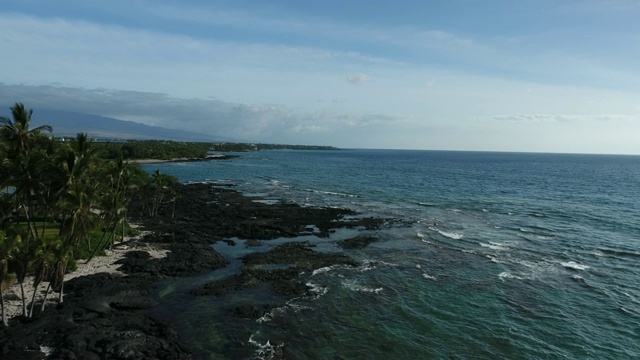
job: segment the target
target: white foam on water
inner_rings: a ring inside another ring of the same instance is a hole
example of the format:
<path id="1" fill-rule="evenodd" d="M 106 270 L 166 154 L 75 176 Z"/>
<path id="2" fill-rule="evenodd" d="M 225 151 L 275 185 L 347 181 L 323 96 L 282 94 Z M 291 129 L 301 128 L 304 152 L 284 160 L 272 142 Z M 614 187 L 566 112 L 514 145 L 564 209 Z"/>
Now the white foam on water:
<path id="1" fill-rule="evenodd" d="M 430 207 L 435 205 L 432 203 L 422 202 L 418 202 L 418 205 L 423 206 Z"/>
<path id="2" fill-rule="evenodd" d="M 253 339 L 254 334 L 252 334 L 247 343 L 256 347 L 255 355 L 254 359 L 259 359 L 263 360 L 274 359 L 278 352 L 278 350 L 284 347 L 284 343 L 273 346 L 268 339 L 265 344 L 261 344 Z"/>
<path id="3" fill-rule="evenodd" d="M 344 193 L 335 192 L 318 190 L 308 188 L 303 190 L 305 191 L 320 194 L 326 195 L 330 195 L 344 197 L 353 198 L 357 198 L 361 197 L 359 195 Z"/>
<path id="4" fill-rule="evenodd" d="M 323 295 L 324 295 L 328 292 L 329 288 L 327 287 L 312 283 L 313 282 L 308 282 L 304 285 L 306 285 L 311 288 L 308 290 L 314 294 L 313 298 L 314 297 L 316 299 Z"/>
<path id="5" fill-rule="evenodd" d="M 368 260 L 364 260 L 362 265 L 358 268 L 358 272 L 364 272 L 372 270 L 377 268 L 382 265 L 393 265 L 393 264 L 382 262 L 384 261 L 370 260 L 366 259 Z"/>
<path id="6" fill-rule="evenodd" d="M 629 298 L 634 302 L 636 303 L 640 303 L 640 301 L 639 301 L 632 295 L 626 292 L 622 291 L 621 292 L 622 294 Z"/>
<path id="7" fill-rule="evenodd" d="M 635 317 L 640 317 L 640 314 L 624 307 L 620 307 L 619 309 L 624 313 L 628 315 L 631 315 Z"/>
<path id="8" fill-rule="evenodd" d="M 430 280 L 437 281 L 437 278 L 434 276 L 430 275 L 426 273 L 423 273 L 422 276 L 426 279 Z"/>
<path id="9" fill-rule="evenodd" d="M 492 262 L 502 264 L 506 263 L 507 262 L 496 257 L 489 255 L 485 255 L 485 257 L 486 257 L 492 261 Z"/>
<path id="10" fill-rule="evenodd" d="M 275 317 L 283 315 L 288 310 L 292 310 L 290 311 L 297 312 L 306 309 L 310 309 L 310 307 L 296 304 L 293 302 L 301 298 L 299 296 L 298 298 L 294 298 L 288 301 L 285 305 L 281 307 L 277 307 L 272 309 L 256 320 L 257 323 L 265 323 L 270 321 L 274 319 Z"/>
<path id="11" fill-rule="evenodd" d="M 271 309 L 271 310 L 256 320 L 257 323 L 265 323 L 270 321 L 278 315 L 283 315 L 286 309 L 286 306 L 283 307 L 280 307 Z"/>
<path id="12" fill-rule="evenodd" d="M 383 290 L 383 288 L 382 287 L 378 288 L 370 287 L 359 284 L 354 280 L 346 280 L 342 282 L 342 285 L 349 289 L 349 290 L 361 292 L 373 293 L 377 294 Z"/>
<path id="13" fill-rule="evenodd" d="M 42 352 L 47 358 L 51 356 L 55 351 L 55 349 L 56 348 L 47 346 L 41 345 L 40 346 L 40 352 Z"/>
<path id="14" fill-rule="evenodd" d="M 311 276 L 315 276 L 321 274 L 327 273 L 339 267 L 339 265 L 331 265 L 333 266 L 329 266 L 316 269 L 312 272 Z"/>
<path id="15" fill-rule="evenodd" d="M 419 231 L 417 231 L 416 234 L 421 241 L 428 244 L 431 244 L 431 241 L 427 240 L 428 236 L 423 233 Z"/>
<path id="16" fill-rule="evenodd" d="M 478 244 L 482 247 L 483 247 L 498 251 L 503 251 L 508 250 L 508 247 L 504 246 L 504 244 L 495 243 L 491 242 L 487 243 L 482 243 L 482 242 Z"/>
<path id="17" fill-rule="evenodd" d="M 501 281 L 505 281 L 505 279 L 514 279 L 521 280 L 524 278 L 514 275 L 507 271 L 506 271 L 499 273 L 498 277 Z"/>
<path id="18" fill-rule="evenodd" d="M 568 261 L 570 262 L 562 262 L 561 264 L 563 267 L 575 270 L 585 270 L 589 268 L 590 268 L 590 266 L 577 263 L 573 261 Z"/>
<path id="19" fill-rule="evenodd" d="M 463 238 L 464 236 L 463 234 L 454 232 L 447 232 L 439 229 L 435 227 L 429 227 L 430 230 L 438 232 L 441 235 L 448 238 L 455 240 L 459 240 Z"/>

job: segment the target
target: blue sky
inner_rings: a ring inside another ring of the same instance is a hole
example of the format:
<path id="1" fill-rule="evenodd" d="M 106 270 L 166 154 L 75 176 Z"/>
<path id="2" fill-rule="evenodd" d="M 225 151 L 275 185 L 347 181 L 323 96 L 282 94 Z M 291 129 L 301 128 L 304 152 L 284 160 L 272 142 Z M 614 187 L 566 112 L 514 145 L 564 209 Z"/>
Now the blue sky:
<path id="1" fill-rule="evenodd" d="M 342 147 L 640 154 L 640 9 L 640 2 L 632 0 L 405 1 L 170 1 L 166 0 L 108 1 L 25 1 L 5 2 L 0 9 L 0 104 L 7 108 L 18 100 L 35 109 L 50 108 L 83 112 L 248 141 L 332 145 Z"/>

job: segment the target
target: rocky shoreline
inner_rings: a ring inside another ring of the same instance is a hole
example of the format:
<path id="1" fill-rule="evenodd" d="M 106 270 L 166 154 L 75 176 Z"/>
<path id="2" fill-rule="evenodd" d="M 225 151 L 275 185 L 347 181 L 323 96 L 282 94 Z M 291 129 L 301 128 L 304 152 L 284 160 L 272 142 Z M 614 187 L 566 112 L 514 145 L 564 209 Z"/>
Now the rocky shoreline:
<path id="1" fill-rule="evenodd" d="M 135 159 L 130 161 L 141 164 L 154 164 L 163 163 L 186 162 L 198 162 L 214 160 L 227 160 L 239 157 L 237 155 L 215 154 L 210 154 L 202 158 L 187 158 L 161 159 Z"/>
<path id="2" fill-rule="evenodd" d="M 348 209 L 302 207 L 284 202 L 267 204 L 244 196 L 231 189 L 209 184 L 177 185 L 178 199 L 155 218 L 142 217 L 134 203 L 130 211 L 135 221 L 150 233 L 137 241 L 138 247 L 116 262 L 124 276 L 102 272 L 69 280 L 65 286 L 66 296 L 63 304 L 49 307 L 32 319 L 12 318 L 10 327 L 0 330 L 0 359 L 194 359 L 204 355 L 192 350 L 170 324 L 150 314 L 159 301 L 152 295 L 157 280 L 205 273 L 228 266 L 229 260 L 214 250 L 213 244 L 221 240 L 234 246 L 234 239 L 247 240 L 247 244 L 256 244 L 278 238 L 292 238 L 312 234 L 318 237 L 326 237 L 337 228 L 377 229 L 384 223 L 381 219 L 359 217 Z M 217 281 L 209 282 L 191 292 L 190 296 L 209 296 L 213 298 L 251 287 L 265 286 L 284 297 L 300 296 L 311 291 L 300 277 L 300 273 L 335 264 L 359 265 L 343 252 L 316 252 L 313 243 L 292 241 L 273 247 L 269 251 L 251 253 L 242 258 L 243 265 L 239 273 Z M 233 309 L 233 316 L 240 318 L 258 318 L 272 306 L 271 305 Z M 340 246 L 365 246 L 376 239 L 359 237 Z M 153 257 L 144 248 L 148 246 L 167 250 L 166 257 Z M 272 358 L 286 359 L 286 351 L 282 350 Z"/>

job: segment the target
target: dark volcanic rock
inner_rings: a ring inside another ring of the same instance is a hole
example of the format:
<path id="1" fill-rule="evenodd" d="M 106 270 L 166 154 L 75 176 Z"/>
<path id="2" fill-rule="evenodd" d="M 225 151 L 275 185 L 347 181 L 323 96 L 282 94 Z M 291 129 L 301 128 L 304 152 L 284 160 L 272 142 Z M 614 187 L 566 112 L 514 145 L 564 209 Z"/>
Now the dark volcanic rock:
<path id="1" fill-rule="evenodd" d="M 372 236 L 366 235 L 360 235 L 355 237 L 339 241 L 337 241 L 337 245 L 345 249 L 359 249 L 363 248 L 367 246 L 371 243 L 377 241 L 377 238 Z"/>
<path id="2" fill-rule="evenodd" d="M 0 359 L 45 359 L 44 354 L 40 350 L 40 345 L 49 347 L 54 350 L 51 358 L 60 359 L 190 359 L 190 353 L 179 342 L 176 334 L 170 327 L 144 314 L 144 309 L 154 306 L 156 302 L 148 297 L 150 286 L 146 281 L 102 273 L 70 280 L 65 286 L 68 294 L 65 298 L 65 302 L 29 320 L 14 319 L 9 328 L 0 329 Z"/>
<path id="3" fill-rule="evenodd" d="M 346 218 L 355 214 L 352 210 L 336 208 L 326 208 L 304 207 L 288 203 L 264 204 L 230 189 L 215 187 L 209 184 L 176 185 L 175 189 L 180 195 L 175 202 L 175 212 L 173 206 L 167 206 L 160 211 L 160 216 L 152 218 L 144 217 L 144 202 L 133 203 L 131 215 L 139 214 L 144 225 L 158 233 L 171 234 L 172 241 L 195 243 L 210 243 L 217 240 L 235 237 L 245 239 L 267 240 L 283 237 L 295 237 L 307 232 L 307 227 L 312 224 L 318 229 L 316 235 L 327 238 L 333 229 L 345 227 L 375 229 L 382 225 L 383 220 L 375 218 Z"/>
<path id="4" fill-rule="evenodd" d="M 40 351 L 41 346 L 53 348 L 53 359 L 187 359 L 191 357 L 190 352 L 179 340 L 173 328 L 146 314 L 157 302 L 149 295 L 155 281 L 161 278 L 190 275 L 210 271 L 226 266 L 230 262 L 214 250 L 212 246 L 216 241 L 225 240 L 231 245 L 233 238 L 253 240 L 256 246 L 271 239 L 307 235 L 311 232 L 320 237 L 328 237 L 333 230 L 341 227 L 375 229 L 383 224 L 381 219 L 355 217 L 353 211 L 345 209 L 302 207 L 288 203 L 264 204 L 243 196 L 235 191 L 205 184 L 179 185 L 173 189 L 179 194 L 174 202 L 163 204 L 157 217 L 144 217 L 148 210 L 144 192 L 138 202 L 132 202 L 129 214 L 145 228 L 155 232 L 143 240 L 169 250 L 168 257 L 154 260 L 144 251 L 131 252 L 120 263 L 127 277 L 99 274 L 72 279 L 65 284 L 65 302 L 57 306 L 50 306 L 42 313 L 31 319 L 12 318 L 10 327 L 0 329 L 0 359 L 43 359 L 45 354 Z M 310 292 L 301 274 L 319 268 L 335 264 L 358 265 L 346 254 L 315 252 L 311 243 L 290 242 L 279 246 L 265 253 L 252 253 L 243 259 L 245 265 L 239 274 L 207 284 L 193 293 L 200 295 L 223 295 L 229 292 L 249 288 L 260 289 L 259 284 L 286 297 L 300 296 Z M 229 310 L 236 319 L 256 318 L 278 304 L 243 304 Z M 245 346 L 239 341 L 237 346 Z"/>
<path id="5" fill-rule="evenodd" d="M 313 251 L 314 245 L 307 241 L 304 242 L 291 242 L 280 245 L 269 251 L 262 253 L 254 253 L 246 255 L 243 260 L 247 266 L 263 264 L 274 264 L 293 265 L 300 269 L 310 270 L 335 264 L 345 264 L 355 266 L 359 264 L 344 253 L 326 253 Z"/>
<path id="6" fill-rule="evenodd" d="M 247 255 L 243 258 L 245 265 L 240 274 L 234 275 L 219 281 L 209 283 L 194 291 L 194 295 L 210 295 L 221 296 L 229 292 L 247 287 L 255 286 L 262 282 L 269 283 L 276 292 L 289 297 L 303 295 L 308 292 L 309 288 L 300 276 L 301 272 L 315 269 L 336 264 L 343 264 L 357 267 L 358 263 L 343 253 L 326 253 L 316 252 L 312 250 L 313 245 L 308 242 L 289 242 L 276 247 L 266 253 L 254 253 Z M 282 265 L 286 268 L 269 269 L 260 266 L 266 264 Z"/>
<path id="7" fill-rule="evenodd" d="M 185 243 L 174 243 L 166 246 L 170 250 L 166 258 L 158 259 L 150 259 L 148 253 L 140 251 L 131 252 L 123 259 L 116 262 L 121 264 L 120 270 L 129 274 L 136 274 L 142 277 L 173 277 L 190 275 L 210 271 L 226 266 L 230 262 L 214 250 L 210 245 Z"/>

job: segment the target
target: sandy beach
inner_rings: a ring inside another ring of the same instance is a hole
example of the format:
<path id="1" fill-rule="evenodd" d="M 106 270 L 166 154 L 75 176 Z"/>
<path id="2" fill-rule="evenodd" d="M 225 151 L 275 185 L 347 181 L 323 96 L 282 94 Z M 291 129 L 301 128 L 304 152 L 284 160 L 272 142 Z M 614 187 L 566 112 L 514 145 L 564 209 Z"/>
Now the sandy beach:
<path id="1" fill-rule="evenodd" d="M 144 236 L 151 232 L 143 231 L 135 237 L 126 237 L 123 242 L 118 243 L 110 250 L 105 250 L 106 256 L 96 256 L 88 263 L 84 260 L 78 260 L 77 265 L 77 269 L 65 276 L 65 281 L 78 277 L 86 276 L 101 273 L 106 273 L 121 276 L 127 276 L 117 269 L 122 265 L 115 263 L 124 258 L 128 253 L 139 250 L 148 252 L 151 258 L 159 259 L 167 256 L 168 250 L 159 249 L 157 246 L 146 243 L 142 240 Z M 7 318 L 11 318 L 22 315 L 22 300 L 20 287 L 18 283 L 15 283 L 5 291 L 5 310 Z M 36 306 L 41 306 L 49 281 L 43 281 L 38 287 L 36 291 L 33 287 L 33 276 L 28 276 L 25 280 L 24 285 L 24 289 L 27 306 L 29 306 L 33 295 L 34 289 L 36 292 Z M 50 291 L 47 298 L 47 306 L 56 304 L 58 294 Z"/>

